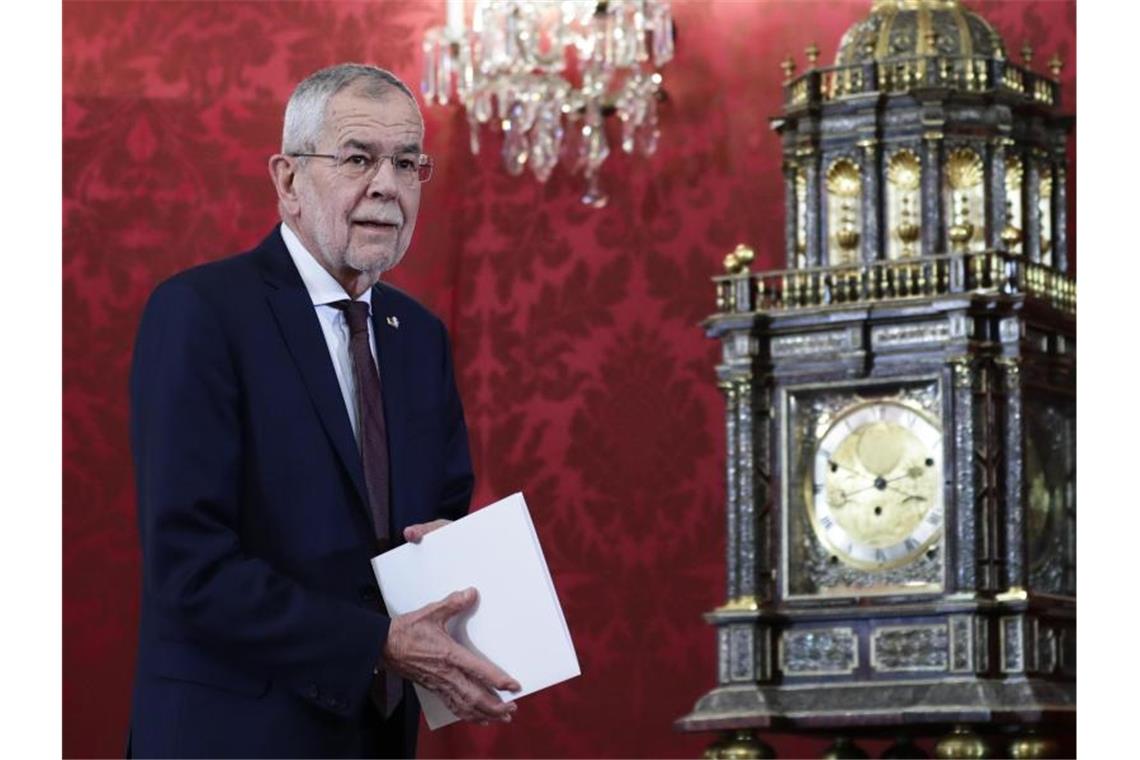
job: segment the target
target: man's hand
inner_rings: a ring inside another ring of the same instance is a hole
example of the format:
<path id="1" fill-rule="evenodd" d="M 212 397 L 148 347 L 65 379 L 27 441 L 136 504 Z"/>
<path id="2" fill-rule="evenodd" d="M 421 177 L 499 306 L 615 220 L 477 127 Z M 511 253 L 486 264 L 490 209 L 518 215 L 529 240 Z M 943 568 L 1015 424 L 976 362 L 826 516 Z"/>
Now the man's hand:
<path id="1" fill-rule="evenodd" d="M 450 524 L 451 520 L 442 519 L 438 519 L 427 523 L 414 524 L 406 527 L 403 532 L 404 539 L 409 542 L 414 543 L 419 543 L 425 535 L 446 525 Z"/>
<path id="2" fill-rule="evenodd" d="M 517 707 L 514 703 L 504 703 L 491 689 L 517 691 L 521 689 L 520 684 L 494 665 L 458 644 L 446 631 L 446 622 L 452 617 L 470 608 L 477 600 L 477 592 L 471 588 L 453 593 L 442 600 L 392 619 L 383 653 L 385 666 L 437 693 L 457 717 L 486 724 L 492 721 L 509 722 Z"/>

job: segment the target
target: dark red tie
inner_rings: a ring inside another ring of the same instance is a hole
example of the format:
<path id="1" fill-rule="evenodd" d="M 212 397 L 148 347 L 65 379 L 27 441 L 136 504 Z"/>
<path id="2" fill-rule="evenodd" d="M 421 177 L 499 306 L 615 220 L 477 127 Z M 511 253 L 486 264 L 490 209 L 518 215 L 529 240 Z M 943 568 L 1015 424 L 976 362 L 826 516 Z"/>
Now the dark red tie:
<path id="1" fill-rule="evenodd" d="M 386 429 L 380 379 L 369 344 L 369 303 L 362 301 L 343 301 L 332 303 L 334 307 L 344 311 L 350 334 L 349 348 L 352 360 L 357 399 L 357 415 L 361 453 L 369 507 L 380 552 L 391 547 L 389 521 L 389 468 Z M 371 693 L 374 702 L 385 717 L 389 717 L 402 698 L 402 680 L 391 671 L 385 670 L 382 678 L 378 675 L 373 681 Z"/>
<path id="2" fill-rule="evenodd" d="M 360 448 L 368 498 L 368 504 L 380 550 L 385 551 L 390 547 L 388 450 L 380 378 L 369 346 L 369 305 L 366 301 L 336 301 L 333 306 L 344 311 L 350 332 L 349 348 L 352 359 L 357 398 L 357 414 Z"/>

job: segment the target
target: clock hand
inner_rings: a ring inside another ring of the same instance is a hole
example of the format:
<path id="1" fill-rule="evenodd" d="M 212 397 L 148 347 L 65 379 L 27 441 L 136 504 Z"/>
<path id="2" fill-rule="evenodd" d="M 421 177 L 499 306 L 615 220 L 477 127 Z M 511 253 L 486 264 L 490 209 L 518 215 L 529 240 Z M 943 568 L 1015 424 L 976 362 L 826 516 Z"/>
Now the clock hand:
<path id="1" fill-rule="evenodd" d="M 913 494 L 896 487 L 888 485 L 887 487 L 891 490 L 904 496 L 903 502 L 912 500 L 927 501 L 927 497 L 917 494 Z"/>
<path id="2" fill-rule="evenodd" d="M 909 475 L 905 474 L 891 479 L 885 479 L 880 476 L 875 478 L 872 484 L 852 492 L 848 495 L 851 496 L 873 488 L 877 489 L 881 491 L 891 486 L 890 484 L 902 479 L 909 477 Z"/>
<path id="3" fill-rule="evenodd" d="M 921 476 L 922 472 L 917 474 L 913 473 L 914 468 L 909 468 L 908 471 L 901 475 L 892 478 L 886 479 L 883 482 L 888 485 L 904 479 L 916 479 Z"/>

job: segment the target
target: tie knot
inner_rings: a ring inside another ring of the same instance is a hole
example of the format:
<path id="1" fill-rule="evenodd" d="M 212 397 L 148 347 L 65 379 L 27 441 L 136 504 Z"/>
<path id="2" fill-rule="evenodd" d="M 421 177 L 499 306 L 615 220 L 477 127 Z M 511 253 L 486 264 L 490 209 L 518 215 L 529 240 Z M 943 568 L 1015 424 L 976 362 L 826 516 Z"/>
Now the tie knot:
<path id="1" fill-rule="evenodd" d="M 367 325 L 369 313 L 369 305 L 366 301 L 344 300 L 331 303 L 332 306 L 345 312 L 346 320 L 350 330 L 350 334 L 356 334 L 360 332 L 367 332 Z"/>

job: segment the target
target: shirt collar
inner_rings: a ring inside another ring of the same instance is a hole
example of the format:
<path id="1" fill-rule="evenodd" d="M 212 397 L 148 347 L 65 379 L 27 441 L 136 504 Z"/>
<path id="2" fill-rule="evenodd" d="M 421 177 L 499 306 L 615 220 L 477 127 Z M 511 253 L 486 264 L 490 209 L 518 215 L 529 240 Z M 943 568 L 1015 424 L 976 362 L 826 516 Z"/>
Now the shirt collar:
<path id="1" fill-rule="evenodd" d="M 314 305 L 325 305 L 345 300 L 349 297 L 344 289 L 307 249 L 293 230 L 283 221 L 281 227 L 281 236 Z M 371 311 L 371 303 L 372 289 L 370 288 L 355 300 L 368 303 Z"/>

